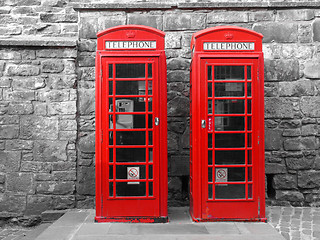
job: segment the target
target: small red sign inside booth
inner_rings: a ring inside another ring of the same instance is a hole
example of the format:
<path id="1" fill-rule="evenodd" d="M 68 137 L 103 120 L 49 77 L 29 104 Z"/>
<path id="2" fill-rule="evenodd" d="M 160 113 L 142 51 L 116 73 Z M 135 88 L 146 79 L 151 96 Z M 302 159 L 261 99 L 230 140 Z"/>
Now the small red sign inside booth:
<path id="1" fill-rule="evenodd" d="M 168 221 L 167 212 L 167 127 L 167 102 L 166 59 L 164 49 L 164 33 L 154 28 L 136 25 L 128 25 L 114 27 L 98 33 L 96 60 L 96 215 L 95 219 L 99 222 L 115 221 L 124 222 L 164 222 Z"/>
<path id="2" fill-rule="evenodd" d="M 194 221 L 215 221 L 230 220 L 253 221 L 265 221 L 265 184 L 264 161 L 264 97 L 262 35 L 253 31 L 244 28 L 227 26 L 206 29 L 198 32 L 193 35 L 191 44 L 192 54 L 190 93 L 192 97 L 190 108 L 190 193 L 190 212 Z"/>

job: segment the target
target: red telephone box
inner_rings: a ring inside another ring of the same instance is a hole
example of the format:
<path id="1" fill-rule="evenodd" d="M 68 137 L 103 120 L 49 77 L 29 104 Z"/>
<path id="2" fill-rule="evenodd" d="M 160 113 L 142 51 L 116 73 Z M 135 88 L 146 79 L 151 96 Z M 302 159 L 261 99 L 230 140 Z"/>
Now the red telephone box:
<path id="1" fill-rule="evenodd" d="M 193 34 L 191 46 L 192 54 L 190 93 L 191 97 L 190 112 L 190 212 L 194 221 L 223 221 L 227 220 L 252 221 L 265 221 L 265 189 L 264 156 L 264 73 L 262 46 L 262 35 L 253 31 L 244 28 L 227 26 L 209 28 Z"/>
<path id="2" fill-rule="evenodd" d="M 127 25 L 110 28 L 97 34 L 96 73 L 96 213 L 95 220 L 99 222 L 115 221 L 148 222 L 167 222 L 167 216 L 167 102 L 166 59 L 164 49 L 164 33 L 154 28 L 136 25 Z"/>

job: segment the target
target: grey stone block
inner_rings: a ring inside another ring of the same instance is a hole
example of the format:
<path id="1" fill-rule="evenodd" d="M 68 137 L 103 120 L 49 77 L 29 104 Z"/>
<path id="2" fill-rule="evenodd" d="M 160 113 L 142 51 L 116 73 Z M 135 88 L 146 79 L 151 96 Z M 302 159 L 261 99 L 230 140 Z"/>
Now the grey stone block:
<path id="1" fill-rule="evenodd" d="M 21 116 L 20 125 L 20 137 L 23 139 L 32 139 L 36 140 L 47 139 L 56 140 L 58 137 L 58 119 L 54 117 L 29 116 L 27 115 L 25 116 Z"/>
<path id="2" fill-rule="evenodd" d="M 36 183 L 36 193 L 39 194 L 45 194 L 62 195 L 73 194 L 75 190 L 75 183 L 71 181 L 59 182 L 53 181 L 55 182 L 47 181 L 45 182 L 40 182 Z"/>
<path id="3" fill-rule="evenodd" d="M 312 171 L 302 171 L 298 173 L 298 186 L 302 188 L 315 188 L 320 186 L 320 172 L 318 171 L 310 170 Z"/>
<path id="4" fill-rule="evenodd" d="M 7 190 L 10 191 L 17 193 L 20 192 L 31 194 L 35 194 L 34 178 L 32 173 L 8 173 L 7 176 Z"/>
<path id="5" fill-rule="evenodd" d="M 78 181 L 77 186 L 77 192 L 80 194 L 85 195 L 89 195 L 94 196 L 95 194 L 95 171 L 94 167 L 90 167 L 80 166 L 82 167 L 78 167 L 78 172 L 77 177 Z"/>
<path id="6" fill-rule="evenodd" d="M 188 14 L 187 13 L 184 13 L 180 14 L 165 14 L 164 17 L 164 30 L 191 30 L 202 29 L 206 28 L 206 14 L 196 14 L 192 13 Z"/>
<path id="7" fill-rule="evenodd" d="M 129 13 L 127 16 L 127 18 L 128 24 L 132 24 L 143 25 L 155 28 L 161 30 L 163 29 L 163 16 L 161 15 L 150 15 L 145 13 L 141 14 L 133 13 Z"/>
<path id="8" fill-rule="evenodd" d="M 299 64 L 298 60 L 292 59 L 294 60 L 271 60 L 265 59 L 265 80 L 266 82 L 271 81 L 291 81 L 299 79 Z"/>
<path id="9" fill-rule="evenodd" d="M 288 23 L 271 22 L 267 23 L 259 23 L 254 25 L 253 30 L 260 33 L 264 35 L 263 41 L 264 43 L 273 42 L 273 41 L 279 43 L 293 43 L 298 41 L 298 27 L 297 23 Z"/>

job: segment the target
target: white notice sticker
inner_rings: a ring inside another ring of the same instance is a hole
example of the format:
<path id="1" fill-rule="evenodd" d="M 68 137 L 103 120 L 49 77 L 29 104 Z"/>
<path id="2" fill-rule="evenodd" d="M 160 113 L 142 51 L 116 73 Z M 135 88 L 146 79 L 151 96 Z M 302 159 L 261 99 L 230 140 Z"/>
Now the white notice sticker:
<path id="1" fill-rule="evenodd" d="M 216 177 L 215 181 L 218 182 L 227 182 L 228 180 L 228 169 L 226 168 L 217 168 L 215 169 L 216 173 Z"/>
<path id="2" fill-rule="evenodd" d="M 139 167 L 127 167 L 127 179 L 130 180 L 136 180 L 140 179 L 139 175 L 140 175 Z M 128 182 L 128 184 L 139 184 L 139 182 Z"/>

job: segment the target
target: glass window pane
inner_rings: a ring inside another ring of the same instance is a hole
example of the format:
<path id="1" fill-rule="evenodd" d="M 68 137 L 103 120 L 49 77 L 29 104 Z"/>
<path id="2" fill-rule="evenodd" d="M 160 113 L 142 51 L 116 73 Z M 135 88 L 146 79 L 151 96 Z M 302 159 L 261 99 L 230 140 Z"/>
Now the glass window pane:
<path id="1" fill-rule="evenodd" d="M 153 179 L 153 165 L 149 165 L 149 179 Z"/>
<path id="2" fill-rule="evenodd" d="M 231 114 L 244 113 L 245 105 L 245 101 L 243 100 L 236 99 L 234 100 L 215 100 L 215 113 L 218 114 Z"/>
<path id="3" fill-rule="evenodd" d="M 243 164 L 245 164 L 245 150 L 216 150 L 215 153 L 215 164 L 218 165 Z"/>
<path id="4" fill-rule="evenodd" d="M 245 134 L 243 133 L 232 133 L 228 134 L 220 133 L 219 134 L 215 134 L 215 147 L 218 148 L 236 148 L 245 147 Z"/>
<path id="5" fill-rule="evenodd" d="M 250 133 L 249 132 L 247 136 L 248 144 L 247 142 L 247 147 L 252 147 L 252 134 Z"/>
<path id="6" fill-rule="evenodd" d="M 239 97 L 245 96 L 244 85 L 246 83 L 240 82 L 241 83 L 237 83 L 231 82 L 233 83 L 228 82 L 226 83 L 215 83 L 215 95 L 216 97 L 220 97 L 241 96 Z"/>
<path id="7" fill-rule="evenodd" d="M 208 66 L 207 69 L 207 78 L 208 80 L 212 80 L 212 66 Z"/>
<path id="8" fill-rule="evenodd" d="M 247 66 L 247 79 L 249 80 L 253 79 L 251 77 L 251 66 Z"/>
<path id="9" fill-rule="evenodd" d="M 215 66 L 214 69 L 214 76 L 215 80 L 245 80 L 244 70 L 244 66 Z"/>
<path id="10" fill-rule="evenodd" d="M 212 100 L 208 100 L 208 114 L 212 114 Z"/>
<path id="11" fill-rule="evenodd" d="M 148 95 L 152 95 L 153 91 L 153 82 L 152 81 L 148 81 Z"/>
<path id="12" fill-rule="evenodd" d="M 137 131 L 131 132 L 133 131 L 123 131 L 119 132 L 116 132 L 116 145 L 145 145 L 146 141 L 146 133 L 143 131 Z"/>
<path id="13" fill-rule="evenodd" d="M 130 178 L 129 173 L 130 169 L 134 169 L 136 171 L 137 177 L 136 179 L 146 179 L 145 168 L 145 166 L 143 165 L 119 165 L 117 166 L 116 167 L 116 179 L 127 179 L 132 180 L 132 178 Z"/>
<path id="14" fill-rule="evenodd" d="M 116 78 L 144 78 L 145 76 L 145 64 L 143 63 L 138 63 L 140 64 L 135 63 L 133 64 L 116 64 Z"/>
<path id="15" fill-rule="evenodd" d="M 109 179 L 113 179 L 113 165 L 109 165 Z"/>
<path id="16" fill-rule="evenodd" d="M 153 110 L 153 108 L 152 97 L 149 97 L 148 100 L 148 112 L 152 112 Z"/>
<path id="17" fill-rule="evenodd" d="M 148 138 L 149 142 L 149 145 L 153 145 L 153 132 L 148 132 L 149 136 L 149 140 Z"/>
<path id="18" fill-rule="evenodd" d="M 116 81 L 116 95 L 144 95 L 146 94 L 145 90 L 146 86 L 145 87 L 146 82 L 144 81 Z"/>
<path id="19" fill-rule="evenodd" d="M 113 112 L 114 111 L 113 102 L 113 98 L 109 98 L 109 107 L 108 105 L 109 112 Z"/>
<path id="20" fill-rule="evenodd" d="M 213 180 L 212 169 L 210 166 L 208 169 L 208 182 L 212 182 Z"/>
<path id="21" fill-rule="evenodd" d="M 153 196 L 153 182 L 149 182 L 149 196 Z"/>
<path id="22" fill-rule="evenodd" d="M 208 199 L 213 199 L 213 186 L 214 185 L 210 184 L 208 186 Z"/>
<path id="23" fill-rule="evenodd" d="M 212 150 L 208 150 L 208 165 L 212 165 L 213 163 L 213 159 L 211 158 L 213 157 L 212 153 L 213 155 Z"/>
<path id="24" fill-rule="evenodd" d="M 148 65 L 148 78 L 152 78 L 152 65 L 150 62 Z"/>
<path id="25" fill-rule="evenodd" d="M 109 162 L 113 162 L 113 148 L 109 148 Z"/>
<path id="26" fill-rule="evenodd" d="M 113 78 L 113 64 L 109 64 L 109 78 Z"/>
<path id="27" fill-rule="evenodd" d="M 248 150 L 248 164 L 252 164 L 252 150 Z"/>
<path id="28" fill-rule="evenodd" d="M 153 162 L 153 148 L 149 148 L 149 162 Z"/>
<path id="29" fill-rule="evenodd" d="M 253 191 L 252 184 L 249 184 L 248 187 L 248 198 L 250 199 L 254 198 L 251 196 L 253 195 Z"/>
<path id="30" fill-rule="evenodd" d="M 215 185 L 215 199 L 245 199 L 245 184 L 236 184 L 238 185 L 232 184 L 218 184 L 220 185 Z"/>
<path id="31" fill-rule="evenodd" d="M 137 184 L 129 184 L 126 182 L 117 182 L 116 185 L 116 196 L 119 197 L 138 196 L 146 196 L 146 183 L 144 182 L 140 182 Z"/>
<path id="32" fill-rule="evenodd" d="M 113 95 L 113 81 L 109 81 L 109 95 Z"/>
<path id="33" fill-rule="evenodd" d="M 252 181 L 252 167 L 249 167 L 248 170 L 248 181 Z"/>
<path id="34" fill-rule="evenodd" d="M 113 182 L 109 182 L 109 196 L 112 197 L 113 195 Z"/>
<path id="35" fill-rule="evenodd" d="M 208 97 L 212 97 L 212 84 L 210 81 L 208 84 Z"/>
<path id="36" fill-rule="evenodd" d="M 247 129 L 248 131 L 252 130 L 252 118 L 253 117 L 249 116 L 247 118 Z"/>
<path id="37" fill-rule="evenodd" d="M 146 162 L 146 153 L 145 148 L 117 148 L 116 151 L 116 161 L 119 162 Z"/>
<path id="38" fill-rule="evenodd" d="M 149 129 L 153 128 L 153 115 L 152 114 L 148 114 L 148 127 Z"/>
<path id="39" fill-rule="evenodd" d="M 247 110 L 248 108 L 247 113 L 252 113 L 251 110 L 252 108 L 251 103 L 251 99 L 248 99 L 247 102 Z"/>
<path id="40" fill-rule="evenodd" d="M 251 82 L 247 82 L 247 96 L 251 97 L 252 96 L 251 89 Z"/>
<path id="41" fill-rule="evenodd" d="M 245 130 L 245 118 L 244 116 L 238 117 L 231 116 L 231 117 L 224 116 L 222 117 L 215 117 L 215 130 L 218 131 L 238 131 Z"/>
<path id="42" fill-rule="evenodd" d="M 208 148 L 212 148 L 212 134 L 210 134 L 212 133 L 208 134 Z"/>
<path id="43" fill-rule="evenodd" d="M 113 136 L 114 134 L 111 130 L 109 133 L 109 145 L 113 145 Z"/>

